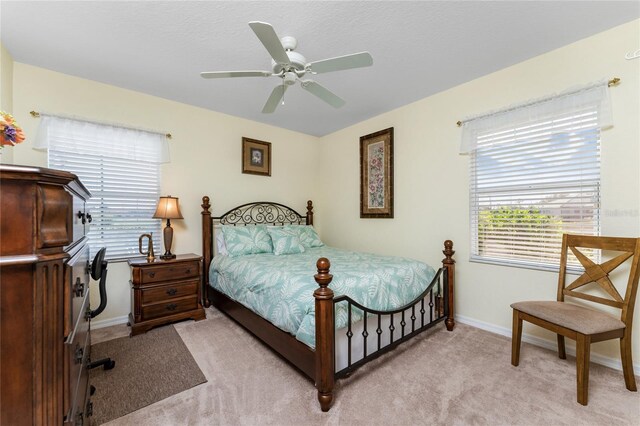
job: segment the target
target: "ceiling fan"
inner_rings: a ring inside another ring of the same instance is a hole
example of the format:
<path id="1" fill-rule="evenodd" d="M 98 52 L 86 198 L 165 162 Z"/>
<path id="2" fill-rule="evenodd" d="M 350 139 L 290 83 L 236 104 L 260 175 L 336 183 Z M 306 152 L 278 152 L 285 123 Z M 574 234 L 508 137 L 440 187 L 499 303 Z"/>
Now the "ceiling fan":
<path id="1" fill-rule="evenodd" d="M 267 23 L 257 21 L 253 21 L 248 24 L 272 57 L 272 71 L 223 71 L 203 72 L 199 74 L 204 78 L 257 77 L 278 77 L 282 80 L 282 84 L 275 87 L 262 109 L 262 113 L 273 113 L 284 96 L 287 87 L 292 85 L 299 81 L 304 89 L 336 108 L 343 106 L 345 101 L 315 81 L 308 79 L 301 79 L 307 74 L 316 74 L 362 67 L 372 66 L 373 60 L 369 52 L 363 52 L 311 62 L 307 62 L 304 56 L 294 51 L 297 46 L 297 40 L 293 37 L 287 36 L 279 39 L 271 25 Z"/>

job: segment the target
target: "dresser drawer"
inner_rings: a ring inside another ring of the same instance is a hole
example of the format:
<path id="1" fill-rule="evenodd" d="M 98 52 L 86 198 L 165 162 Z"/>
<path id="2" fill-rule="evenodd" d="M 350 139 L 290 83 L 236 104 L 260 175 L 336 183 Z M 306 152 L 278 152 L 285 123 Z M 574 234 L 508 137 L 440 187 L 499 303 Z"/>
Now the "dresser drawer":
<path id="1" fill-rule="evenodd" d="M 195 281 L 181 282 L 176 282 L 168 285 L 164 285 L 155 287 L 145 288 L 142 289 L 142 305 L 146 305 L 166 301 L 170 299 L 179 298 L 187 296 L 197 295 L 199 280 L 193 280 Z"/>
<path id="2" fill-rule="evenodd" d="M 71 334 L 66 337 L 65 343 L 70 345 L 74 342 L 81 341 L 77 339 L 83 339 L 82 335 L 86 335 L 89 331 L 90 322 L 90 318 L 88 313 L 90 300 L 89 295 L 87 294 L 79 310 L 77 321 L 73 324 L 73 328 Z"/>
<path id="3" fill-rule="evenodd" d="M 89 275 L 88 271 L 89 261 L 89 246 L 85 245 L 65 266 L 70 269 L 70 282 L 67 284 L 70 285 L 70 301 L 71 305 L 70 314 L 70 329 L 66 332 L 73 330 L 80 314 L 84 312 L 82 307 L 88 297 L 89 289 Z"/>
<path id="4" fill-rule="evenodd" d="M 143 321 L 167 316 L 191 310 L 194 310 L 198 308 L 198 300 L 197 295 L 195 295 L 177 299 L 173 299 L 168 301 L 142 307 L 142 317 Z"/>
<path id="5" fill-rule="evenodd" d="M 88 404 L 88 400 L 89 374 L 88 369 L 89 357 L 89 353 L 86 353 L 83 360 L 77 376 L 71 387 L 75 389 L 71 402 L 71 407 L 66 418 L 65 424 L 71 424 L 79 426 L 90 424 L 86 419 L 92 415 L 92 408 Z M 90 348 L 90 345 L 86 345 L 87 352 Z"/>
<path id="6" fill-rule="evenodd" d="M 77 241 L 85 235 L 85 224 L 86 220 L 85 211 L 85 202 L 81 197 L 73 196 L 73 208 L 72 213 L 73 227 L 73 241 Z"/>
<path id="7" fill-rule="evenodd" d="M 69 397 L 71 412 L 78 404 L 80 399 L 84 399 L 84 391 L 86 388 L 86 374 L 87 367 L 90 357 L 90 342 L 87 329 L 75 335 L 75 339 L 70 344 L 66 345 L 67 361 L 69 366 L 67 379 L 69 384 L 67 388 L 69 393 Z"/>
<path id="8" fill-rule="evenodd" d="M 170 266 L 158 266 L 142 268 L 141 275 L 141 283 L 151 283 L 172 280 L 191 278 L 199 278 L 199 262 L 189 262 L 187 263 L 180 263 Z"/>

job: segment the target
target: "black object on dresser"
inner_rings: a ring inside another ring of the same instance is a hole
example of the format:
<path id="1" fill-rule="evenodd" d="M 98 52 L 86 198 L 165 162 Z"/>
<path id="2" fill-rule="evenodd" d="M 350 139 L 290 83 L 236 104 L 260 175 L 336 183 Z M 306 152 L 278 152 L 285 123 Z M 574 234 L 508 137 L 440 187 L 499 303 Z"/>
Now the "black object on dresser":
<path id="1" fill-rule="evenodd" d="M 202 257 L 194 254 L 183 254 L 171 259 L 156 259 L 150 262 L 145 258 L 130 259 L 129 264 L 131 268 L 132 276 L 131 284 L 132 290 L 132 309 L 129 319 L 131 327 L 131 336 L 143 333 L 154 327 L 185 319 L 201 320 L 206 317 L 201 303 Z"/>
<path id="2" fill-rule="evenodd" d="M 0 365 L 0 425 L 41 425 L 82 424 L 91 411 L 87 368 L 90 354 L 89 253 L 86 234 L 91 217 L 84 205 L 91 195 L 74 174 L 43 168 L 0 165 Z"/>

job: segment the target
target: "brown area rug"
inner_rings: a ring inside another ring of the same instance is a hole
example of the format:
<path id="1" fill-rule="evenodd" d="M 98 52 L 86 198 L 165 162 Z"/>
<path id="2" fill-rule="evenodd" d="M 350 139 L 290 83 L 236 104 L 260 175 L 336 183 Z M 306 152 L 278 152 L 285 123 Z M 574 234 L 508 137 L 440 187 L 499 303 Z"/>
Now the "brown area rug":
<path id="1" fill-rule="evenodd" d="M 92 398 L 94 410 L 93 415 L 93 423 L 99 425 L 186 390 L 207 381 L 191 354 L 173 326 L 165 326 L 134 337 L 124 337 L 92 345 L 91 359 L 96 360 L 109 357 L 116 361 L 115 369 L 105 371 L 100 367 L 90 371 L 90 383 L 96 387 L 96 392 Z"/>

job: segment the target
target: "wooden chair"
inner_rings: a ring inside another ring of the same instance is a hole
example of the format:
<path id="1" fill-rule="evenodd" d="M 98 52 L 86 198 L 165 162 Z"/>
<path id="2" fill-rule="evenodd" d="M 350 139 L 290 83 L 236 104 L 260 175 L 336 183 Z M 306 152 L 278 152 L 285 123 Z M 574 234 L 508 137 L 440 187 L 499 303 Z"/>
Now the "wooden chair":
<path id="1" fill-rule="evenodd" d="M 512 365 L 518 366 L 520 351 L 523 319 L 527 321 L 557 333 L 558 350 L 560 359 L 566 359 L 565 344 L 565 336 L 576 341 L 577 390 L 577 402 L 587 406 L 590 353 L 590 343 L 619 338 L 624 378 L 627 389 L 631 391 L 637 391 L 632 362 L 632 346 L 631 337 L 633 314 L 640 273 L 640 238 L 621 238 L 572 235 L 564 234 L 563 238 L 557 295 L 557 301 L 534 301 L 513 303 Z M 620 295 L 609 278 L 609 274 L 628 259 L 632 259 L 624 300 Z M 584 267 L 585 272 L 570 285 L 565 286 L 566 265 L 569 248 Z M 565 295 L 621 309 L 620 319 L 601 311 L 565 302 Z M 599 265 L 587 258 L 578 248 L 587 248 L 619 251 L 623 253 Z M 610 298 L 581 293 L 575 290 L 591 283 L 596 283 Z"/>

